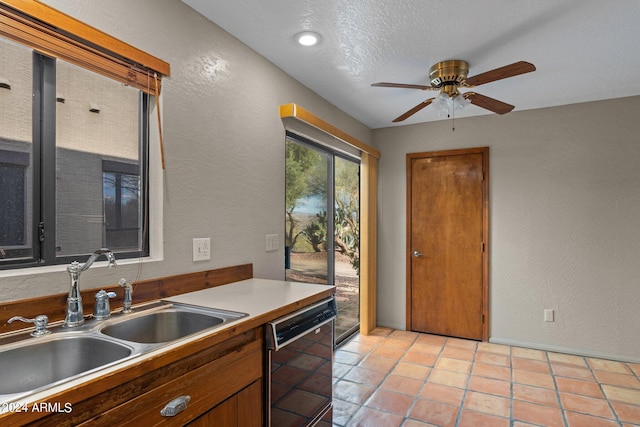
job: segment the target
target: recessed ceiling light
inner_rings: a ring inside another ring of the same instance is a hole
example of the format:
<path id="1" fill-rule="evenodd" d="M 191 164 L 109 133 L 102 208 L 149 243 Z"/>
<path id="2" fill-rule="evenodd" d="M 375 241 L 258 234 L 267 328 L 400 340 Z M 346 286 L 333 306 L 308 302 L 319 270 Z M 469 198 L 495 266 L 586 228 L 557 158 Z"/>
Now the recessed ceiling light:
<path id="1" fill-rule="evenodd" d="M 318 44 L 321 40 L 320 34 L 310 31 L 306 31 L 298 33 L 294 37 L 294 38 L 298 44 L 305 46 L 313 46 Z"/>

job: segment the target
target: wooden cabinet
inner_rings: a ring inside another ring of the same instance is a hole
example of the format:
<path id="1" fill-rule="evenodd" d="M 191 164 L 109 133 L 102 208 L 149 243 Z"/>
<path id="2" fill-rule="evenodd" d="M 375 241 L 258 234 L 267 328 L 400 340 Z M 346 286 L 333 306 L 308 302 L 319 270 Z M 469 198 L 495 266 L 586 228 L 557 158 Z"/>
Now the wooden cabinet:
<path id="1" fill-rule="evenodd" d="M 262 381 L 259 380 L 244 389 L 190 423 L 188 427 L 208 427 L 212 426 L 221 427 L 259 427 L 263 425 L 263 390 Z"/>
<path id="2" fill-rule="evenodd" d="M 233 334 L 223 339 L 213 340 L 214 344 L 206 345 L 206 338 L 195 344 L 187 344 L 175 350 L 145 360 L 136 365 L 77 388 L 70 389 L 56 396 L 54 401 L 73 402 L 71 412 L 46 414 L 19 413 L 4 417 L 0 423 L 4 426 L 36 425 L 41 426 L 150 426 L 160 425 L 175 426 L 184 426 L 201 417 L 203 421 L 214 418 L 216 422 L 192 425 L 240 426 L 245 427 L 262 426 L 263 406 L 262 384 L 264 356 L 263 328 L 258 327 L 242 332 Z M 162 416 L 160 412 L 167 403 L 180 396 L 191 396 L 186 409 L 171 417 Z"/>
<path id="3" fill-rule="evenodd" d="M 231 426 L 240 425 L 244 426 L 249 424 L 232 424 L 238 417 L 238 404 L 241 398 L 244 405 L 254 398 L 253 406 L 257 408 L 256 412 L 260 417 L 257 426 L 261 426 L 262 414 L 262 402 L 261 381 L 263 369 L 263 343 L 261 338 L 250 342 L 244 343 L 221 356 L 121 405 L 114 408 L 86 422 L 86 426 L 139 425 L 186 425 L 198 417 L 220 417 L 225 423 L 220 425 L 218 420 L 211 425 Z M 168 402 L 181 396 L 190 396 L 186 409 L 172 417 L 161 416 L 160 412 Z"/>

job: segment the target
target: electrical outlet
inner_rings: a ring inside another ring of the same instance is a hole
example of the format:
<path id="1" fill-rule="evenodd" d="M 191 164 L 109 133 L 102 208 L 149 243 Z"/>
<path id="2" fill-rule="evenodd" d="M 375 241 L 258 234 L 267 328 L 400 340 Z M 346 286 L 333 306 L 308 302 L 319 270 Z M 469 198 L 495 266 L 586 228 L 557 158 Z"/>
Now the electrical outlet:
<path id="1" fill-rule="evenodd" d="M 544 321 L 547 322 L 554 322 L 554 310 L 552 309 L 544 309 Z"/>
<path id="2" fill-rule="evenodd" d="M 265 235 L 266 241 L 266 251 L 268 252 L 272 251 L 276 251 L 279 249 L 278 234 L 271 234 L 269 235 Z"/>
<path id="3" fill-rule="evenodd" d="M 211 259 L 211 249 L 210 238 L 193 238 L 193 261 L 206 261 Z"/>

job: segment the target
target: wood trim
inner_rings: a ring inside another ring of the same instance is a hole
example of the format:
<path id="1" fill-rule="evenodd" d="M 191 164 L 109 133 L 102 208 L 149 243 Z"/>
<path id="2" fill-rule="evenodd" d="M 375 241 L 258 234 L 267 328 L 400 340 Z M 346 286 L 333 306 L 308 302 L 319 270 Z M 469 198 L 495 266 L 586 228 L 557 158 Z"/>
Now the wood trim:
<path id="1" fill-rule="evenodd" d="M 367 336 L 377 325 L 376 311 L 377 307 L 377 295 L 376 291 L 377 283 L 377 185 L 378 159 L 374 156 L 363 153 L 361 160 L 361 192 L 360 269 L 360 333 Z"/>
<path id="2" fill-rule="evenodd" d="M 155 71 L 165 76 L 170 76 L 170 65 L 166 62 L 109 35 L 74 18 L 38 1 L 30 0 L 2 0 L 0 3 L 31 17 L 48 24 L 62 31 L 73 35 L 80 38 L 85 41 L 100 47 Z"/>
<path id="3" fill-rule="evenodd" d="M 483 324 L 482 341 L 489 341 L 489 247 L 490 249 L 489 239 L 489 147 L 476 147 L 478 148 L 461 149 L 438 151 L 431 152 L 409 153 L 406 156 L 406 197 L 407 201 L 406 210 L 406 319 L 406 330 L 412 330 L 411 319 L 411 242 L 411 184 L 412 180 L 411 167 L 412 160 L 418 158 L 470 154 L 479 153 L 483 155 L 483 171 L 484 175 L 483 184 L 483 198 L 482 202 L 483 218 L 483 234 L 484 250 L 482 259 L 483 269 L 483 289 L 482 302 L 483 306 L 482 311 L 484 320 Z"/>
<path id="4" fill-rule="evenodd" d="M 245 264 L 230 267 L 139 281 L 134 283 L 133 300 L 136 304 L 218 286 L 254 277 L 252 264 Z M 65 313 L 67 293 L 58 294 L 9 302 L 0 303 L 0 333 L 26 328 L 24 323 L 18 322 L 7 324 L 7 320 L 14 316 L 20 316 L 31 318 L 41 314 L 48 315 L 50 323 L 65 319 Z M 118 284 L 81 291 L 85 314 L 92 314 L 95 301 L 95 293 L 101 289 L 115 292 L 117 296 L 109 301 L 112 309 L 121 308 L 124 291 Z"/>
<path id="5" fill-rule="evenodd" d="M 379 151 L 367 145 L 330 124 L 294 103 L 280 105 L 280 119 L 295 118 L 347 143 L 361 151 L 361 168 L 360 191 L 361 197 L 360 228 L 360 333 L 367 336 L 377 325 L 376 311 L 377 307 L 377 223 L 378 161 L 381 155 Z"/>
<path id="6" fill-rule="evenodd" d="M 347 143 L 361 151 L 379 159 L 381 155 L 379 151 L 341 130 L 294 103 L 284 104 L 280 106 L 280 119 L 291 118 L 295 118 Z"/>

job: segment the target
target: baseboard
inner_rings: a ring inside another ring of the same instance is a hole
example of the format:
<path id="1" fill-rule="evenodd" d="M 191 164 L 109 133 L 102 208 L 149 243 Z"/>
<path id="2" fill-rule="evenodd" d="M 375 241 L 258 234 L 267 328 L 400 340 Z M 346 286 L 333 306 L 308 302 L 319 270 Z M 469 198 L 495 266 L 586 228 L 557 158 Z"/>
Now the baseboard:
<path id="1" fill-rule="evenodd" d="M 626 355 L 622 355 L 584 349 L 550 345 L 508 339 L 491 337 L 489 342 L 493 343 L 534 349 L 559 353 L 569 354 L 588 357 L 634 363 L 640 363 L 640 357 L 634 357 Z"/>

